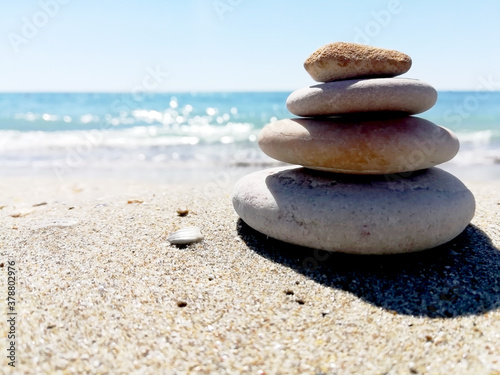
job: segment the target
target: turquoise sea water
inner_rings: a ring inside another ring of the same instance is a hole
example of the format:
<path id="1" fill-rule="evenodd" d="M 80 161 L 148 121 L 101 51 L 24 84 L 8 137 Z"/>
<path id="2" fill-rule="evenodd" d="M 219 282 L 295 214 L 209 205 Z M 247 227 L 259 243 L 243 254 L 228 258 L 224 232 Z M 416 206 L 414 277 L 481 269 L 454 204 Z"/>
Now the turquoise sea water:
<path id="1" fill-rule="evenodd" d="M 290 92 L 242 92 L 238 93 L 172 93 L 150 94 L 55 93 L 0 94 L 0 175 L 25 172 L 53 173 L 61 177 L 83 170 L 102 172 L 122 170 L 207 170 L 211 169 L 269 165 L 274 163 L 259 150 L 256 139 L 259 130 L 267 123 L 281 118 L 294 117 L 286 108 L 285 101 Z M 500 92 L 439 92 L 438 103 L 430 110 L 418 116 L 455 131 L 461 143 L 461 150 L 455 159 L 443 166 L 454 171 L 481 173 L 481 178 L 500 179 Z"/>

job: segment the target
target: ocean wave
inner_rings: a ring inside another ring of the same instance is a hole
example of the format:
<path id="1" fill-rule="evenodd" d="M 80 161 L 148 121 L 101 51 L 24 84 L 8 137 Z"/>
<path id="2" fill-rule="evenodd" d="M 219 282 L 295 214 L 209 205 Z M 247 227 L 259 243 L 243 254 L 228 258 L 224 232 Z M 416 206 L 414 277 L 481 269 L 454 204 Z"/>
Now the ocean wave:
<path id="1" fill-rule="evenodd" d="M 97 129 L 47 132 L 39 131 L 27 131 L 5 130 L 0 131 L 0 153 L 42 150 L 52 150 L 85 147 L 100 148 L 129 149 L 140 147 L 154 147 L 180 145 L 189 145 L 218 143 L 223 144 L 247 142 L 255 142 L 257 138 L 257 131 L 251 123 L 235 123 L 229 122 L 223 126 L 215 126 L 202 122 L 194 122 L 190 124 L 172 124 L 168 126 L 138 126 L 122 129 L 111 129 L 101 130 Z"/>
<path id="2" fill-rule="evenodd" d="M 212 167 L 233 165 L 238 166 L 266 165 L 272 162 L 257 146 L 257 136 L 261 127 L 252 122 L 233 122 L 222 114 L 222 124 L 213 123 L 213 119 L 219 115 L 216 108 L 212 108 L 207 116 L 193 116 L 181 119 L 165 116 L 165 112 L 137 109 L 133 117 L 142 123 L 152 124 L 128 127 L 113 127 L 101 129 L 38 131 L 0 130 L 0 165 L 4 167 L 30 167 L 45 168 L 55 164 L 95 166 L 97 168 L 124 165 L 160 165 L 193 167 L 208 166 Z M 500 131 L 496 129 L 456 132 L 461 144 L 459 154 L 447 164 L 467 168 L 480 165 L 486 166 L 500 163 Z"/>
<path id="3" fill-rule="evenodd" d="M 285 106 L 286 93 L 232 93 L 180 94 L 176 95 L 166 94 L 152 94 L 139 102 L 128 95 L 118 94 L 44 94 L 22 95 L 0 93 L 0 130 L 38 131 L 54 131 L 121 128 L 152 125 L 159 126 L 208 124 L 220 127 L 229 123 L 251 123 L 261 127 L 275 118 L 284 118 L 290 115 Z"/>
<path id="4" fill-rule="evenodd" d="M 489 130 L 474 131 L 468 132 L 457 132 L 456 134 L 461 143 L 465 145 L 466 144 L 474 146 L 479 147 L 485 146 L 490 144 L 494 141 L 500 141 L 500 132 L 495 132 L 489 129 Z"/>
<path id="5" fill-rule="evenodd" d="M 456 132 L 457 136 L 460 142 L 460 152 L 448 163 L 460 166 L 466 167 L 477 165 L 485 165 L 500 164 L 500 131 L 488 129 L 488 130 L 461 132 Z"/>
<path id="6" fill-rule="evenodd" d="M 477 165 L 487 165 L 500 164 L 500 149 L 485 149 L 483 150 L 462 150 L 450 161 L 448 163 L 459 166 L 467 167 L 471 167 Z"/>

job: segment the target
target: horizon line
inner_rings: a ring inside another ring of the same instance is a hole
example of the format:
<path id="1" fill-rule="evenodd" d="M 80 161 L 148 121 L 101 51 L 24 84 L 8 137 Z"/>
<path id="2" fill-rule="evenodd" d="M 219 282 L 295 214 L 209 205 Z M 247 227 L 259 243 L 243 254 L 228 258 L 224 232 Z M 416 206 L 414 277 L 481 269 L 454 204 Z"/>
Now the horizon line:
<path id="1" fill-rule="evenodd" d="M 155 94 L 187 94 L 210 93 L 286 93 L 284 92 L 291 93 L 297 89 L 292 90 L 280 89 L 275 90 L 265 89 L 254 89 L 246 90 L 242 89 L 220 90 L 215 89 L 211 90 L 201 89 L 203 90 L 182 90 L 160 91 L 143 91 L 140 93 Z M 133 95 L 139 92 L 137 92 L 118 90 L 115 91 L 111 90 L 95 90 L 97 91 L 81 90 L 67 91 L 63 90 L 59 91 L 44 90 L 22 91 L 6 91 L 0 90 L 0 94 L 128 94 Z M 464 89 L 436 89 L 436 91 L 441 92 L 488 92 L 492 93 L 496 92 L 500 92 L 500 90 L 486 90 Z"/>

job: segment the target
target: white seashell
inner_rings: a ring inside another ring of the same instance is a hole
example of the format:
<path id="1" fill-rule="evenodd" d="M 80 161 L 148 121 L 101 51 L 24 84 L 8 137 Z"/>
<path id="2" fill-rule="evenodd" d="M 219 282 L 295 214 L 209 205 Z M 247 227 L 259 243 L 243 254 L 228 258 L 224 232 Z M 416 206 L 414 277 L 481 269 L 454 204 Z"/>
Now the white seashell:
<path id="1" fill-rule="evenodd" d="M 171 244 L 178 245 L 183 245 L 197 242 L 202 241 L 204 237 L 201 232 L 199 227 L 192 226 L 190 227 L 186 227 L 179 230 L 169 235 L 167 239 Z"/>

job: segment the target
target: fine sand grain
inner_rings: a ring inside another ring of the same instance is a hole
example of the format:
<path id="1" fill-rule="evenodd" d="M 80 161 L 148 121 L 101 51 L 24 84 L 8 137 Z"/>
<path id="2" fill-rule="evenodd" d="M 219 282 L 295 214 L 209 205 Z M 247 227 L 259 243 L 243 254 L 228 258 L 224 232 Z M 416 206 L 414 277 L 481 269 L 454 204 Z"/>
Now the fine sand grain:
<path id="1" fill-rule="evenodd" d="M 17 262 L 17 365 L 14 374 L 186 374 L 355 374 L 500 374 L 500 182 L 469 185 L 477 200 L 477 213 L 472 223 L 457 239 L 432 251 L 402 256 L 368 257 L 331 254 L 293 246 L 260 235 L 239 221 L 232 208 L 229 191 L 219 191 L 202 185 L 186 187 L 103 180 L 60 182 L 44 179 L 33 180 L 18 178 L 4 178 L 0 190 L 0 263 L 0 298 L 2 350 L 0 373 L 8 373 L 6 354 L 7 335 L 6 312 L 7 277 L 5 264 L 9 255 Z M 188 225 L 200 225 L 205 241 L 181 249 L 166 242 L 167 234 Z"/>

